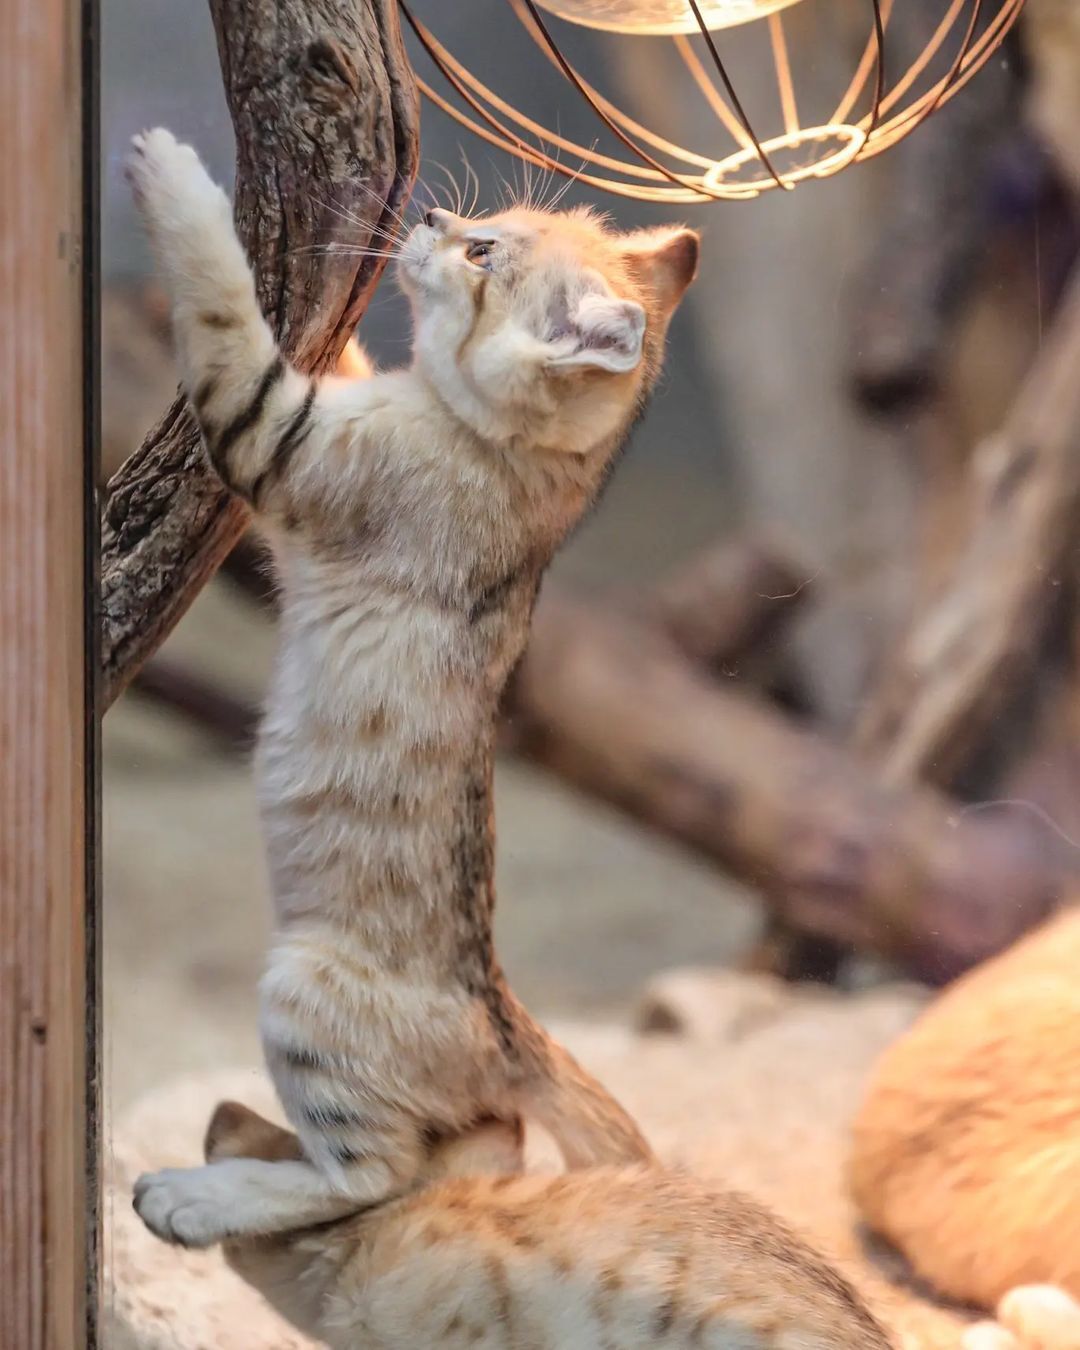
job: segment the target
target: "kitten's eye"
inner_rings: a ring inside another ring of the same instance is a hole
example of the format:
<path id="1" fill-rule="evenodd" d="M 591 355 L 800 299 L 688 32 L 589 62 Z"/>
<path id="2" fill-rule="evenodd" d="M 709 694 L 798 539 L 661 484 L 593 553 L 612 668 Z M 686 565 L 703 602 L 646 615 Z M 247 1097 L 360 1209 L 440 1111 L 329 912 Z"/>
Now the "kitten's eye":
<path id="1" fill-rule="evenodd" d="M 467 260 L 480 266 L 489 266 L 491 256 L 494 250 L 494 243 L 490 241 L 476 241 L 471 243 L 466 247 L 465 256 Z"/>

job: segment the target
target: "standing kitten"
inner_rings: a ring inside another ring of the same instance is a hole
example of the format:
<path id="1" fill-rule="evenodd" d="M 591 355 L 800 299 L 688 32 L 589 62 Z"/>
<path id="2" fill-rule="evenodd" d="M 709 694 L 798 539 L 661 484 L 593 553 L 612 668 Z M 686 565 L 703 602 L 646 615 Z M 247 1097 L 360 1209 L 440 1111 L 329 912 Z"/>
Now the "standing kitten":
<path id="1" fill-rule="evenodd" d="M 698 238 L 686 229 L 617 235 L 588 213 L 517 210 L 474 221 L 435 209 L 405 242 L 400 271 L 416 320 L 413 366 L 362 380 L 308 379 L 286 364 L 261 313 L 225 195 L 209 179 L 194 152 L 160 129 L 137 139 L 129 173 L 170 292 L 181 370 L 213 464 L 225 483 L 252 505 L 275 550 L 282 591 L 280 648 L 257 758 L 258 789 L 279 929 L 261 988 L 261 1026 L 269 1069 L 307 1161 L 236 1161 L 142 1178 L 136 1190 L 138 1212 L 160 1237 L 193 1245 L 324 1221 L 410 1187 L 434 1137 L 465 1131 L 479 1118 L 529 1116 L 551 1130 L 570 1166 L 648 1158 L 649 1150 L 629 1116 L 528 1015 L 507 988 L 492 949 L 492 752 L 498 697 L 524 646 L 542 569 L 595 497 L 659 373 L 667 322 L 696 270 Z"/>
<path id="2" fill-rule="evenodd" d="M 650 1350 L 657 1345 L 683 1350 L 889 1350 L 889 1338 L 845 1281 L 795 1235 L 752 1201 L 655 1166 L 589 1169 L 554 1177 L 514 1175 L 521 1171 L 521 1134 L 504 1125 L 487 1125 L 434 1150 L 424 1188 L 355 1216 L 318 1228 L 225 1245 L 228 1263 L 294 1325 L 336 1350 L 373 1346 L 392 1350 Z M 206 1141 L 207 1159 L 296 1158 L 297 1138 L 242 1107 L 223 1103 L 212 1118 Z"/>

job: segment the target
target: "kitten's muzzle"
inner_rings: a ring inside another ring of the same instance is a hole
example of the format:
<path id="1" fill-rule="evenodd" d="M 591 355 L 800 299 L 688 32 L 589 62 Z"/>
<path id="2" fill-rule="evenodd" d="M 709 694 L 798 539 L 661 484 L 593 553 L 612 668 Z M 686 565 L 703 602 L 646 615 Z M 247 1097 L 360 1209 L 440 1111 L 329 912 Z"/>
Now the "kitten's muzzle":
<path id="1" fill-rule="evenodd" d="M 440 236 L 444 236 L 455 230 L 459 231 L 468 225 L 467 219 L 456 215 L 452 212 L 443 208 L 436 207 L 426 212 L 424 216 L 424 222 Z"/>

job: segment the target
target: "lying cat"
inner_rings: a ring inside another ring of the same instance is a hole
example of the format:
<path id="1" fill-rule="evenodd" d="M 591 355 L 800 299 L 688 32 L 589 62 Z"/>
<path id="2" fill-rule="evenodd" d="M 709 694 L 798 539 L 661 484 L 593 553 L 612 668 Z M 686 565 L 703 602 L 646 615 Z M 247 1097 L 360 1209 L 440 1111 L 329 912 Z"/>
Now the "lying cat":
<path id="1" fill-rule="evenodd" d="M 516 209 L 475 221 L 434 209 L 403 243 L 399 272 L 415 316 L 412 366 L 364 379 L 307 379 L 287 364 L 261 313 L 227 200 L 191 150 L 162 129 L 137 137 L 128 172 L 169 292 L 182 377 L 216 472 L 252 507 L 273 548 L 281 589 L 280 649 L 257 754 L 258 791 L 278 927 L 261 991 L 261 1027 L 269 1072 L 302 1143 L 303 1160 L 238 1159 L 209 1168 L 159 1173 L 137 1183 L 136 1208 L 155 1234 L 190 1246 L 321 1222 L 409 1189 L 432 1138 L 464 1131 L 480 1118 L 529 1116 L 550 1129 L 570 1166 L 648 1159 L 650 1151 L 630 1117 L 528 1015 L 507 987 L 492 949 L 492 757 L 497 701 L 524 647 L 541 574 L 559 544 L 595 499 L 660 373 L 667 323 L 697 269 L 698 236 L 684 229 L 618 234 L 589 212 Z"/>
<path id="2" fill-rule="evenodd" d="M 854 1125 L 850 1173 L 854 1197 L 868 1223 L 902 1250 L 918 1274 L 943 1295 L 990 1310 L 1017 1285 L 1054 1284 L 1080 1298 L 1080 914 L 1073 909 L 1054 918 L 1006 952 L 956 981 L 879 1060 Z"/>
<path id="3" fill-rule="evenodd" d="M 298 1328 L 336 1350 L 374 1346 L 390 1350 L 654 1350 L 889 1350 L 888 1336 L 845 1281 L 797 1237 L 752 1201 L 652 1165 L 582 1170 L 555 1176 L 521 1176 L 521 1131 L 492 1122 L 432 1150 L 427 1185 L 411 1194 L 321 1227 L 226 1244 L 225 1255 L 231 1267 Z M 288 1160 L 302 1156 L 297 1138 L 237 1104 L 225 1103 L 215 1111 L 206 1138 L 206 1159 L 215 1167 L 235 1159 Z"/>

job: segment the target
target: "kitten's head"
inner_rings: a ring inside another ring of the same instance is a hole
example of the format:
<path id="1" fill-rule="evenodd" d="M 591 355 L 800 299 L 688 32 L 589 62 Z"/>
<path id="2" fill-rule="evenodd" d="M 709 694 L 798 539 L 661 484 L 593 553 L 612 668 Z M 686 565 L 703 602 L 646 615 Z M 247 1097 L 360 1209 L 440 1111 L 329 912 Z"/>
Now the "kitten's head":
<path id="1" fill-rule="evenodd" d="M 414 311 L 416 362 L 446 403 L 479 434 L 497 440 L 524 437 L 541 448 L 584 453 L 605 442 L 627 425 L 658 374 L 668 321 L 697 270 L 698 234 L 683 228 L 617 233 L 590 211 L 551 212 L 518 207 L 490 217 L 469 220 L 437 208 L 408 237 L 401 256 L 400 276 Z"/>

